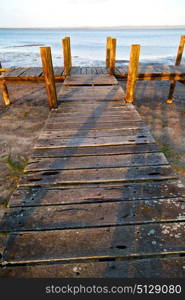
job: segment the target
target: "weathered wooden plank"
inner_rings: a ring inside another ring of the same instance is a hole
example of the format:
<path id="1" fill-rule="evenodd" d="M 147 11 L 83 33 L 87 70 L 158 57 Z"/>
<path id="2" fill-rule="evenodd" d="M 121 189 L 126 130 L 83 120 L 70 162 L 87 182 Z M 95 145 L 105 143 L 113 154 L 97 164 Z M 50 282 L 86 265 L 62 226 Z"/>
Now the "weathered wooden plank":
<path id="1" fill-rule="evenodd" d="M 177 179 L 177 176 L 175 175 L 170 167 L 165 165 L 165 166 L 150 166 L 140 167 L 109 168 L 91 169 L 85 169 L 54 171 L 45 171 L 41 172 L 29 173 L 21 178 L 18 187 L 25 186 L 59 185 L 66 184 L 85 184 L 92 183 L 125 182 L 135 182 L 151 180 L 160 180 Z"/>
<path id="2" fill-rule="evenodd" d="M 30 67 L 32 68 L 27 68 L 21 75 L 21 76 L 26 77 L 26 76 L 31 77 L 37 77 L 41 76 L 42 72 L 43 74 L 43 69 L 40 67 Z"/>
<path id="3" fill-rule="evenodd" d="M 76 67 L 72 66 L 71 70 L 71 74 L 80 74 L 80 67 Z"/>
<path id="4" fill-rule="evenodd" d="M 124 97 L 124 93 L 121 87 L 119 85 L 117 86 L 102 86 L 98 87 L 96 86 L 90 87 L 92 86 L 86 86 L 82 88 L 78 86 L 76 87 L 62 86 L 61 90 L 58 92 L 63 96 L 59 99 L 63 102 L 72 101 L 84 101 L 84 99 L 86 103 L 95 103 L 99 100 L 100 101 L 114 101 L 116 102 L 118 100 L 123 101 Z"/>
<path id="5" fill-rule="evenodd" d="M 30 231 L 31 230 L 46 230 L 84 228 L 107 226 L 154 223 L 159 222 L 161 224 L 164 222 L 181 221 L 185 221 L 185 198 L 177 198 L 175 199 L 167 199 L 132 201 L 101 203 L 78 204 L 65 206 L 64 205 L 60 205 L 48 207 L 41 206 L 35 207 L 1 209 L 0 214 L 0 230 L 6 232 Z"/>
<path id="6" fill-rule="evenodd" d="M 90 110 L 98 108 L 101 108 L 119 109 L 121 108 L 127 111 L 128 110 L 136 110 L 134 106 L 128 103 L 118 100 L 116 101 L 110 101 L 105 103 L 101 102 L 95 103 L 97 102 L 91 103 L 78 103 L 73 102 L 72 106 L 70 102 L 65 102 L 61 103 L 56 111 L 52 111 L 55 113 L 68 111 L 67 110 L 77 111 L 80 110 Z"/>
<path id="7" fill-rule="evenodd" d="M 126 257 L 154 255 L 168 254 L 185 253 L 185 238 L 184 233 L 185 227 L 185 223 L 180 223 L 170 223 L 156 224 L 121 226 L 115 227 L 95 228 L 71 230 L 65 230 L 45 231 L 37 232 L 37 231 L 13 234 L 10 234 L 6 251 L 4 253 L 4 261 L 10 263 L 23 263 L 49 261 L 58 261 L 76 259 L 98 258 L 121 257 Z"/>
<path id="8" fill-rule="evenodd" d="M 144 64 L 140 64 L 138 68 L 138 73 L 142 75 L 155 76 L 155 74 L 167 75 L 172 74 L 176 74 L 180 73 L 185 74 L 185 66 L 183 65 L 156 65 Z M 124 75 L 124 74 L 128 74 L 128 66 L 124 65 L 126 66 L 117 67 L 116 70 L 120 73 Z"/>
<path id="9" fill-rule="evenodd" d="M 0 269 L 0 277 L 3 278 L 143 278 L 185 278 L 185 271 L 183 267 L 185 264 L 185 258 L 181 257 L 167 257 L 165 258 L 153 258 L 118 261 L 114 261 L 81 263 L 65 263 L 34 265 L 5 267 L 2 269 Z"/>
<path id="10" fill-rule="evenodd" d="M 64 72 L 64 68 L 62 67 L 54 67 L 54 76 L 62 76 Z"/>
<path id="11" fill-rule="evenodd" d="M 139 144 L 150 143 L 154 143 L 154 141 L 153 137 L 147 135 L 143 135 L 139 136 L 135 135 L 137 136 L 114 136 L 110 138 L 111 137 L 93 137 L 95 138 L 81 137 L 65 138 L 57 139 L 57 138 L 50 140 L 52 139 L 38 139 L 37 143 L 36 143 L 34 148 L 49 148 L 76 147 L 81 147 L 98 146 L 109 145 L 130 144 Z"/>
<path id="12" fill-rule="evenodd" d="M 144 144 L 128 145 L 123 145 L 104 146 L 86 147 L 76 147 L 78 148 L 73 147 L 59 148 L 39 149 L 35 149 L 32 153 L 32 158 L 43 157 L 57 157 L 82 156 L 97 155 L 95 156 L 102 155 L 122 154 L 139 153 L 145 153 L 149 152 L 154 153 L 159 151 L 159 149 L 156 144 Z"/>
<path id="13" fill-rule="evenodd" d="M 138 114 L 135 108 L 126 106 L 123 102 L 113 102 L 109 101 L 109 102 L 102 103 L 104 102 L 99 102 L 94 105 L 91 103 L 79 103 L 79 106 L 74 103 L 72 106 L 70 102 L 66 103 L 66 102 L 59 106 L 61 107 L 56 110 L 57 111 L 52 111 L 51 117 L 52 116 L 61 116 L 67 114 L 87 114 L 85 115 L 92 113 L 96 114 L 101 113 L 105 113 L 114 115 L 116 112 L 116 116 L 120 111 L 121 114 L 129 112 L 130 113 L 136 113 Z M 69 105 L 65 104 L 70 104 L 70 107 Z"/>
<path id="14" fill-rule="evenodd" d="M 90 203 L 96 203 L 117 201 L 150 200 L 172 198 L 181 197 L 185 195 L 185 190 L 184 186 L 176 181 L 157 181 L 153 182 L 145 182 L 121 184 L 122 183 L 111 185 L 103 185 L 99 184 L 93 185 L 87 187 L 81 186 L 66 187 L 54 189 L 40 188 L 34 188 L 22 189 L 18 188 L 13 194 L 10 199 L 8 203 L 9 207 L 22 206 L 33 206 L 56 205 L 60 204 L 67 205 L 71 204 Z"/>
<path id="15" fill-rule="evenodd" d="M 3 77 L 19 77 L 25 70 L 25 68 L 19 67 L 18 68 L 14 68 L 8 71 L 3 74 Z"/>
<path id="16" fill-rule="evenodd" d="M 69 86 L 73 86 L 78 85 L 76 86 L 83 85 L 117 85 L 118 83 L 117 79 L 115 77 L 108 74 L 95 74 L 97 75 L 91 74 L 86 74 L 86 69 L 83 69 L 82 67 L 82 75 L 79 75 L 73 74 L 69 77 L 65 79 L 64 84 L 65 85 Z"/>
<path id="17" fill-rule="evenodd" d="M 3 254 L 6 247 L 6 244 L 9 236 L 8 232 L 0 232 L 0 266 L 1 266 Z"/>
<path id="18" fill-rule="evenodd" d="M 99 117 L 98 115 L 93 117 L 94 116 L 90 117 L 78 116 L 71 118 L 67 116 L 62 118 L 59 117 L 53 118 L 53 122 L 54 124 L 58 122 L 61 123 L 61 121 L 64 123 L 68 123 L 73 124 L 77 123 L 78 124 L 83 124 L 84 127 L 88 126 L 89 123 L 93 123 L 91 124 L 94 125 L 100 123 L 113 123 L 124 122 L 128 123 L 129 120 L 130 122 L 131 120 L 132 124 L 137 122 L 140 121 L 141 123 L 141 117 L 138 115 L 136 115 L 131 119 L 132 114 L 127 114 L 121 117 L 111 116 L 113 117 L 106 117 L 106 116 L 101 118 L 101 116 Z M 49 120 L 52 121 L 52 118 Z M 83 127 L 80 128 L 83 129 Z"/>
<path id="19" fill-rule="evenodd" d="M 87 130 L 89 129 L 94 130 L 113 129 L 117 129 L 121 128 L 126 129 L 133 129 L 144 128 L 143 122 L 139 121 L 130 121 L 110 122 L 101 123 L 103 122 L 80 123 L 71 123 L 55 122 L 53 121 L 52 123 L 48 118 L 48 120 L 45 125 L 45 130 L 75 130 L 80 129 L 83 125 L 83 129 L 81 130 Z"/>
<path id="20" fill-rule="evenodd" d="M 70 120 L 71 118 L 73 121 L 73 118 L 77 119 L 86 118 L 86 119 L 91 118 L 99 118 L 103 119 L 105 116 L 105 118 L 109 118 L 110 120 L 113 118 L 125 119 L 126 116 L 128 120 L 128 117 L 135 119 L 135 117 L 141 119 L 140 115 L 135 111 L 126 111 L 119 109 L 121 110 L 114 111 L 108 110 L 102 111 L 98 109 L 96 110 L 80 112 L 81 111 L 74 113 L 76 112 L 68 113 L 57 113 L 51 114 L 50 118 L 48 119 L 52 122 L 53 119 L 57 119 L 63 120 L 63 118 Z"/>
<path id="21" fill-rule="evenodd" d="M 92 156 L 87 159 L 87 156 L 82 157 L 54 158 L 30 159 L 29 163 L 24 172 L 35 171 L 52 170 L 75 169 L 102 168 L 106 168 L 136 166 L 148 166 L 163 165 L 167 165 L 168 163 L 167 159 L 165 158 L 164 154 L 160 153 L 147 153 L 143 154 L 130 154 L 106 156 Z"/>
<path id="22" fill-rule="evenodd" d="M 142 135 L 147 136 L 145 135 L 150 135 L 149 131 L 147 128 L 127 129 L 129 128 L 123 129 L 114 129 L 98 130 L 92 129 L 94 130 L 89 129 L 85 130 L 84 129 L 70 130 L 65 130 L 65 128 L 62 132 L 60 131 L 48 131 L 46 130 L 41 132 L 40 139 L 51 139 L 62 138 L 66 138 L 75 137 L 73 138 L 80 137 L 88 137 L 86 138 L 95 137 L 105 137 L 112 136 L 110 137 L 117 136 L 127 136 Z"/>

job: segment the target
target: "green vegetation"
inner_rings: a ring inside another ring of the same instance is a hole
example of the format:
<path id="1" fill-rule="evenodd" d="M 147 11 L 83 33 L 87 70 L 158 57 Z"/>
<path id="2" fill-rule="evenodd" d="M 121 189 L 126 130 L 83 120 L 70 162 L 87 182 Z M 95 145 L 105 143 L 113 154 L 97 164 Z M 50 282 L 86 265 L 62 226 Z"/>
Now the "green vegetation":
<path id="1" fill-rule="evenodd" d="M 26 156 L 22 155 L 14 155 L 10 154 L 8 155 L 4 155 L 0 157 L 0 164 L 2 164 L 5 170 L 4 173 L 5 174 L 3 178 L 0 179 L 0 189 L 3 190 L 6 188 L 8 191 L 9 189 L 9 195 L 3 199 L 3 203 L 1 202 L 4 206 L 7 206 L 9 199 L 12 193 L 17 186 L 19 180 L 22 175 L 23 175 L 24 171 L 25 168 L 28 162 L 28 158 Z"/>

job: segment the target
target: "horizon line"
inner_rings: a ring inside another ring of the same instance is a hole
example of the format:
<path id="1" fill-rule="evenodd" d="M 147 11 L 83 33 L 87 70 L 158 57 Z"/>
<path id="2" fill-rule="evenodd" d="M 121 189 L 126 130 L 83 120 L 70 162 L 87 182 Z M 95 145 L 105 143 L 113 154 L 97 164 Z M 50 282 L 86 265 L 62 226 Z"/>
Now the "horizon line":
<path id="1" fill-rule="evenodd" d="M 128 25 L 129 26 L 125 25 L 126 26 L 74 26 L 70 27 L 54 26 L 46 26 L 42 27 L 38 26 L 34 27 L 21 27 L 0 27 L 0 29 L 52 29 L 73 30 L 81 30 L 79 29 L 84 30 L 97 29 L 145 29 L 143 28 L 150 29 L 164 29 L 185 28 L 185 25 L 132 25 L 134 26 Z"/>

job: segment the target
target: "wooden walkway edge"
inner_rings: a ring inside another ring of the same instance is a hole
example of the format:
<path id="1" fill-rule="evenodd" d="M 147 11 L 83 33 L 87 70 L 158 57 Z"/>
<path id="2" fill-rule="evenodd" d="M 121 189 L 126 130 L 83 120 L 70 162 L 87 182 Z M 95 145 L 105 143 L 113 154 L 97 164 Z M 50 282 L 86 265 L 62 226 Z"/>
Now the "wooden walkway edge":
<path id="1" fill-rule="evenodd" d="M 104 74 L 83 75 L 73 74 L 65 80 L 61 90 L 62 97 L 59 101 L 59 107 L 50 111 L 49 116 L 35 146 L 29 162 L 16 190 L 9 201 L 9 208 L 0 211 L 0 277 L 59 277 L 63 278 L 76 277 L 83 277 L 162 278 L 185 277 L 185 238 L 184 234 L 185 226 L 185 208 L 184 187 L 173 172 L 163 153 L 158 148 L 148 129 L 133 105 L 128 103 L 124 102 L 124 93 L 113 75 Z"/>

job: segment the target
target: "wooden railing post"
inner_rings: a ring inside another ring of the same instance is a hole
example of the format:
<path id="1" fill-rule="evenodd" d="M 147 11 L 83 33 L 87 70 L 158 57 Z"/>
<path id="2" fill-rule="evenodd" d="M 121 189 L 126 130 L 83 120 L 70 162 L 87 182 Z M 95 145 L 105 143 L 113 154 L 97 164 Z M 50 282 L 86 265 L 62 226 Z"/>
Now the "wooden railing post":
<path id="1" fill-rule="evenodd" d="M 127 85 L 126 88 L 126 96 L 125 98 L 126 102 L 132 102 L 134 101 L 134 97 L 136 82 L 137 78 L 139 61 L 140 49 L 140 45 L 132 45 L 130 55 L 130 59 L 128 71 Z"/>
<path id="2" fill-rule="evenodd" d="M 44 78 L 45 78 L 46 90 L 47 90 L 49 107 L 52 108 L 57 108 L 57 95 L 56 90 L 54 73 L 53 68 L 51 52 L 51 48 L 49 47 L 41 47 L 40 49 L 40 53 L 42 62 Z"/>
<path id="3" fill-rule="evenodd" d="M 71 65 L 71 54 L 70 39 L 69 37 L 65 37 L 62 41 L 63 46 L 63 50 L 64 64 L 64 74 L 65 76 L 69 76 L 70 75 Z"/>
<path id="4" fill-rule="evenodd" d="M 181 36 L 180 42 L 178 50 L 175 64 L 176 66 L 180 65 L 182 58 L 183 53 L 185 44 L 185 36 Z M 170 85 L 170 87 L 167 101 L 165 101 L 169 104 L 173 103 L 173 96 L 175 89 L 176 85 L 176 81 L 172 81 Z"/>
<path id="5" fill-rule="evenodd" d="M 114 74 L 115 73 L 115 69 L 116 53 L 116 40 L 115 38 L 111 38 L 110 53 L 110 61 L 109 66 L 110 74 Z"/>
<path id="6" fill-rule="evenodd" d="M 112 38 L 111 37 L 107 37 L 106 42 L 106 67 L 109 68 L 110 66 L 110 55 L 111 41 Z"/>
<path id="7" fill-rule="evenodd" d="M 0 83 L 0 87 L 2 91 L 2 97 L 6 106 L 9 106 L 11 104 L 10 100 L 7 86 L 5 81 L 4 81 Z"/>
<path id="8" fill-rule="evenodd" d="M 68 44 L 68 52 L 69 66 L 69 72 L 71 70 L 72 64 L 71 50 L 71 46 L 70 37 L 66 37 Z"/>
<path id="9" fill-rule="evenodd" d="M 0 83 L 0 88 L 2 91 L 2 97 L 6 106 L 9 106 L 11 104 L 10 101 L 8 90 L 7 86 L 5 81 L 4 81 Z M 1 61 L 0 63 L 0 75 L 2 74 L 1 70 L 2 68 Z"/>

